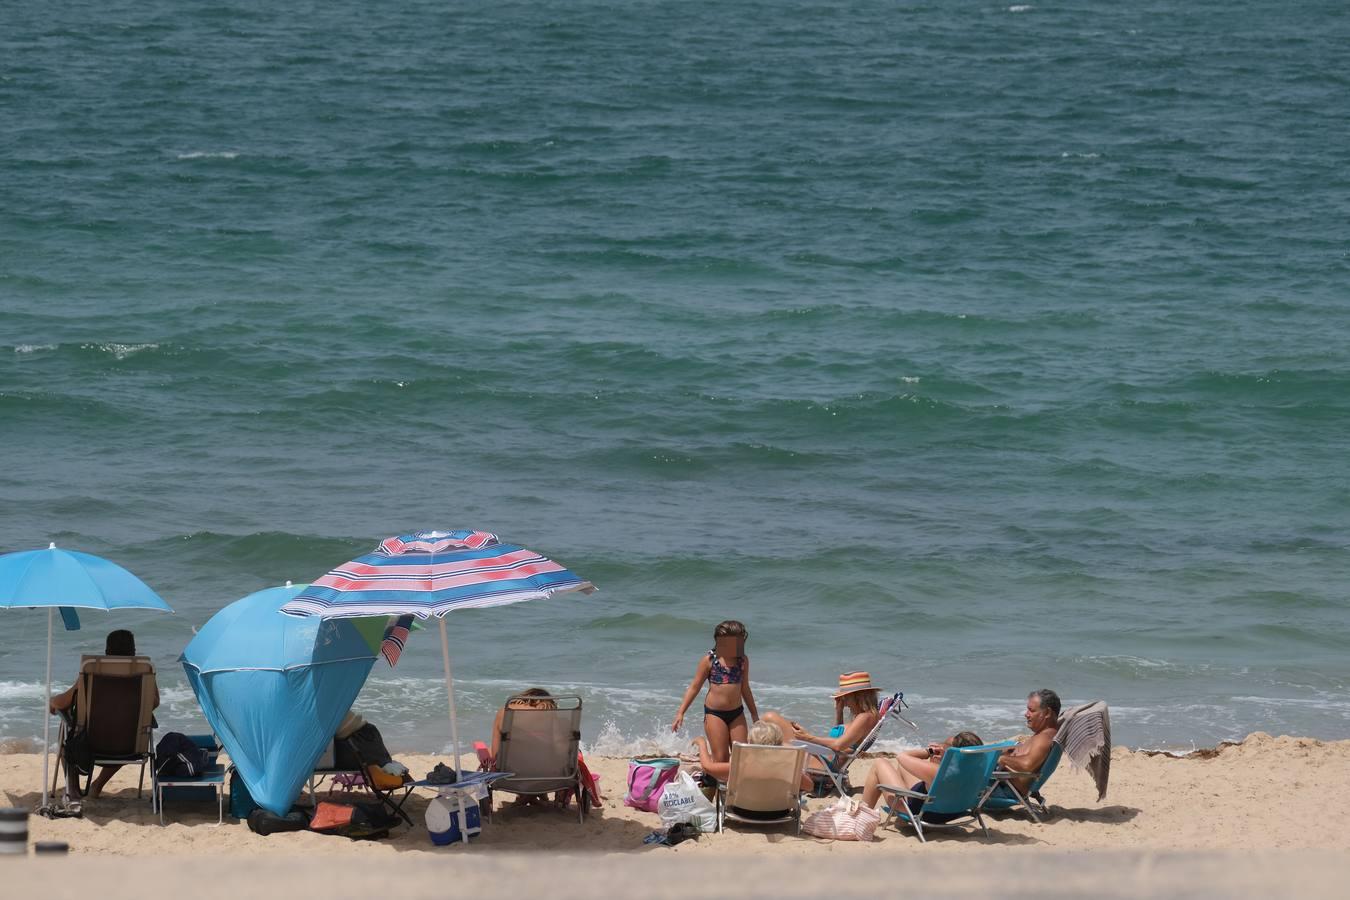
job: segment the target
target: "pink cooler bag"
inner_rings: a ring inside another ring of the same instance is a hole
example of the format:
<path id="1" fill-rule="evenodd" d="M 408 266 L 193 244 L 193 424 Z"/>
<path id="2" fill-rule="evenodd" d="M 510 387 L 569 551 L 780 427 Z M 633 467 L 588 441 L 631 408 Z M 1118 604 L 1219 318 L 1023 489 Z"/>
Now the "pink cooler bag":
<path id="1" fill-rule="evenodd" d="M 667 785 L 675 779 L 679 771 L 679 760 L 671 758 L 634 758 L 629 761 L 628 772 L 628 789 L 624 799 L 624 805 L 651 812 L 658 811 L 658 802 Z"/>

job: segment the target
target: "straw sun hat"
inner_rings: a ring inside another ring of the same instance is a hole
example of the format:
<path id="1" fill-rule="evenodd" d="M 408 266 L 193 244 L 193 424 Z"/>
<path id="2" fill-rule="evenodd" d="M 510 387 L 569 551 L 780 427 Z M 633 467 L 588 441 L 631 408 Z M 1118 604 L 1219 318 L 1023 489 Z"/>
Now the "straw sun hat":
<path id="1" fill-rule="evenodd" d="M 864 691 L 874 691 L 879 690 L 872 685 L 869 673 L 865 672 L 852 672 L 839 675 L 839 690 L 831 696 L 836 699 L 852 693 Z"/>

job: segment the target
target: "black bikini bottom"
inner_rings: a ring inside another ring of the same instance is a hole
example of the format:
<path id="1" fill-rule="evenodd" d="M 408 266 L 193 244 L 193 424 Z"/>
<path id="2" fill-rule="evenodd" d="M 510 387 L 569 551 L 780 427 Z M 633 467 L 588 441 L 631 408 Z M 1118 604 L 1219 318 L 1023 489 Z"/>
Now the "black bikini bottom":
<path id="1" fill-rule="evenodd" d="M 720 719 L 729 727 L 744 716 L 744 706 L 733 709 L 725 710 L 713 709 L 705 705 L 704 710 L 705 716 L 714 716 Z"/>

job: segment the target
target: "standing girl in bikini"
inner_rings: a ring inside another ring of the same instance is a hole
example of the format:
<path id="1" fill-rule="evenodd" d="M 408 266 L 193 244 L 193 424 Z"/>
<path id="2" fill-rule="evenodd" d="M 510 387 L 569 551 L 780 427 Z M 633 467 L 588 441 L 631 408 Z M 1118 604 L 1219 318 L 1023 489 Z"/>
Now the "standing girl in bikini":
<path id="1" fill-rule="evenodd" d="M 752 721 L 758 721 L 759 715 L 749 682 L 749 661 L 743 650 L 749 633 L 739 621 L 729 620 L 721 623 L 714 630 L 715 647 L 699 660 L 694 677 L 685 693 L 679 710 L 672 723 L 672 731 L 678 731 L 683 725 L 684 716 L 705 682 L 708 686 L 704 709 L 704 727 L 714 759 L 722 763 L 730 759 L 730 748 L 733 741 L 746 742 L 748 727 L 745 712 L 747 706 Z"/>

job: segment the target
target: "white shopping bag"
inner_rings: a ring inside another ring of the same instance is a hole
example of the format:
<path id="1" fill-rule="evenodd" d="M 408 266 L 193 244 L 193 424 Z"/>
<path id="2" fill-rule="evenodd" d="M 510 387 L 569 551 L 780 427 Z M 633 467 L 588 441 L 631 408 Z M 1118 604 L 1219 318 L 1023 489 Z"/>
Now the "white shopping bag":
<path id="1" fill-rule="evenodd" d="M 696 825 L 702 833 L 710 833 L 716 831 L 716 814 L 714 805 L 702 792 L 693 778 L 688 772 L 681 771 L 675 780 L 667 785 L 658 802 L 658 810 L 662 824 L 666 829 L 675 824 L 682 822 L 690 822 Z"/>

